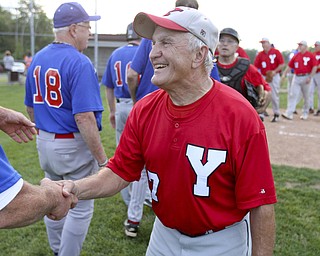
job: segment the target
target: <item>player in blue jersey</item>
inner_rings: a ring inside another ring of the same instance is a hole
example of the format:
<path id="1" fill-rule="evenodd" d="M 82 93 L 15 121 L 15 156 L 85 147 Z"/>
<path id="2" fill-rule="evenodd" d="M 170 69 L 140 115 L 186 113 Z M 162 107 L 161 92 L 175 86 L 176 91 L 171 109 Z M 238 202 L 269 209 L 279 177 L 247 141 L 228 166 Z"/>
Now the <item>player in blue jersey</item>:
<path id="1" fill-rule="evenodd" d="M 45 176 L 53 180 L 76 180 L 91 175 L 107 163 L 107 157 L 102 144 L 99 131 L 102 129 L 101 122 L 103 107 L 98 78 L 90 59 L 81 52 L 88 46 L 88 40 L 91 35 L 90 28 L 90 21 L 98 21 L 101 16 L 89 16 L 80 4 L 73 2 L 61 4 L 56 11 L 53 18 L 54 26 L 55 41 L 38 52 L 34 57 L 26 78 L 26 89 L 25 104 L 30 117 L 35 123 L 38 130 L 37 143 L 40 165 L 45 172 Z M 94 205 L 94 200 L 79 201 L 75 208 L 69 211 L 68 215 L 60 221 L 56 222 L 44 217 L 50 246 L 54 253 L 61 256 L 79 255 L 89 227 L 93 213 Z"/>
<path id="2" fill-rule="evenodd" d="M 131 22 L 127 27 L 126 37 L 128 44 L 115 50 L 111 55 L 107 62 L 106 69 L 102 78 L 101 83 L 106 86 L 106 96 L 109 108 L 109 120 L 112 127 L 116 129 L 116 145 L 118 145 L 123 130 L 130 111 L 131 111 L 133 104 L 127 83 L 127 72 L 130 67 L 132 59 L 140 43 L 141 39 L 134 31 Z M 128 207 L 130 200 L 130 194 L 131 186 L 128 186 L 121 191 L 122 198 Z"/>
<path id="3" fill-rule="evenodd" d="M 62 188 L 47 179 L 42 180 L 41 186 L 36 186 L 24 181 L 20 175 L 9 162 L 1 145 L 0 146 L 0 228 L 13 228 L 25 226 L 33 223 L 41 219 L 44 215 L 49 214 L 53 215 L 57 214 L 58 219 L 64 217 L 68 211 L 73 199 L 78 200 L 74 197 L 64 197 L 62 193 Z M 15 141 L 19 143 L 26 142 L 33 139 L 33 135 L 37 133 L 33 123 L 20 113 L 6 108 L 0 107 L 0 129 L 11 137 Z"/>

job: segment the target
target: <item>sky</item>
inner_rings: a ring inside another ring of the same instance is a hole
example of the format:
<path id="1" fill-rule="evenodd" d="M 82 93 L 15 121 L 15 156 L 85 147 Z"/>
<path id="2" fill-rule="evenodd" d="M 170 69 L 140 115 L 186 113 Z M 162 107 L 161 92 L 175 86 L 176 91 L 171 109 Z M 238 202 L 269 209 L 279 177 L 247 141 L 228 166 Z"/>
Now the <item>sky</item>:
<path id="1" fill-rule="evenodd" d="M 240 46 L 246 49 L 250 49 L 263 50 L 259 41 L 264 37 L 269 38 L 270 42 L 274 44 L 276 48 L 282 51 L 291 50 L 297 48 L 297 43 L 303 40 L 307 41 L 308 45 L 313 47 L 314 43 L 320 39 L 320 34 L 319 11 L 320 3 L 315 0 L 305 0 L 303 1 L 291 0 L 198 0 L 200 11 L 210 18 L 213 23 L 220 30 L 226 27 L 231 27 L 237 30 L 241 39 Z M 162 15 L 174 8 L 175 0 L 77 0 L 90 15 L 98 14 L 102 17 L 96 24 L 91 23 L 93 33 L 97 27 L 97 33 L 116 34 L 124 34 L 129 23 L 133 21 L 135 15 L 141 11 L 157 15 Z M 60 4 L 69 1 L 65 0 L 33 0 L 36 4 L 41 5 L 49 18 L 53 18 L 54 13 Z M 16 7 L 18 0 L 1 0 L 0 6 L 5 7 Z"/>

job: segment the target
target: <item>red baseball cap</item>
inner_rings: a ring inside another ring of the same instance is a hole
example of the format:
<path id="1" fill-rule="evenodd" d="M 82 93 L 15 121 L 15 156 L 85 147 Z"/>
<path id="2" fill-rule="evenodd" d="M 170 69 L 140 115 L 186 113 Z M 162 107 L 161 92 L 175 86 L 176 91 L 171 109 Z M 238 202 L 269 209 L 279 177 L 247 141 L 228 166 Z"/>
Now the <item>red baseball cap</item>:
<path id="1" fill-rule="evenodd" d="M 163 16 L 160 17 L 142 12 L 138 13 L 135 18 L 133 23 L 134 29 L 138 35 L 145 38 L 152 39 L 153 34 L 157 26 L 172 30 L 184 32 L 189 32 L 198 38 L 206 44 L 213 53 L 217 45 L 218 39 L 218 30 L 212 22 L 203 14 L 199 11 L 193 8 L 179 6 L 174 9 Z"/>

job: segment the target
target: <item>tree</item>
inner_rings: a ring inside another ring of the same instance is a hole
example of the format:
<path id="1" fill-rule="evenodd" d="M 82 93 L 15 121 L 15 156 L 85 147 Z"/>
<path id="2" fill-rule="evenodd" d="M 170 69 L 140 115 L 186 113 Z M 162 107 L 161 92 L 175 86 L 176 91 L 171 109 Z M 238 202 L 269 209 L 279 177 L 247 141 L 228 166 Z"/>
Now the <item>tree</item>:
<path id="1" fill-rule="evenodd" d="M 30 0 L 20 0 L 18 8 L 9 11 L 3 10 L 0 5 L 0 47 L 1 53 L 8 49 L 12 51 L 15 58 L 18 59 L 23 59 L 24 54 L 31 49 L 30 30 L 30 19 L 32 12 L 34 16 L 35 49 L 35 51 L 38 51 L 53 40 L 52 25 L 52 20 L 48 18 L 40 6 L 33 2 L 33 8 L 34 9 L 30 10 Z"/>
<path id="2" fill-rule="evenodd" d="M 12 14 L 9 12 L 5 10 L 0 6 L 0 31 L 8 32 L 9 31 L 14 31 L 14 22 L 12 19 Z M 0 52 L 4 54 L 5 50 L 10 50 L 12 53 L 14 50 L 14 37 L 13 37 L 6 34 L 0 36 Z"/>

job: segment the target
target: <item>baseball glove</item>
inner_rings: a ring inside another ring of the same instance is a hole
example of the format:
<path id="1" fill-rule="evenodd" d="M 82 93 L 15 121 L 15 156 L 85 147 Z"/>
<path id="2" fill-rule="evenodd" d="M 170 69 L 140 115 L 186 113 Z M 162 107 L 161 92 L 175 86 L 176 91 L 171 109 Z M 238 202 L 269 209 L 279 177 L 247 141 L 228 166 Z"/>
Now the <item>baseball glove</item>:
<path id="1" fill-rule="evenodd" d="M 266 82 L 271 83 L 273 79 L 274 73 L 274 72 L 270 70 L 266 72 L 266 80 L 265 78 Z"/>
<path id="2" fill-rule="evenodd" d="M 244 80 L 245 82 L 246 87 L 247 91 L 247 98 L 246 96 L 247 100 L 251 103 L 251 105 L 255 108 L 259 107 L 260 103 L 259 105 L 259 96 L 254 87 L 251 83 L 246 80 Z"/>

